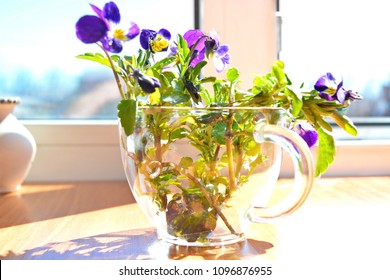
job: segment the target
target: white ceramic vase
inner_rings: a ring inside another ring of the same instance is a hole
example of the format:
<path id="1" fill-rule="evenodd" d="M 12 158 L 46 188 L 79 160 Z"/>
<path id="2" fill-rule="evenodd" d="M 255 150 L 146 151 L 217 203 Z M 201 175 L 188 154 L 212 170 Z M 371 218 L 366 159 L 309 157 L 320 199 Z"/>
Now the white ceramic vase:
<path id="1" fill-rule="evenodd" d="M 12 192 L 18 190 L 25 179 L 29 171 L 36 154 L 36 143 L 32 135 L 12 113 L 15 106 L 17 106 L 20 102 L 20 98 L 0 98 L 0 193 Z"/>

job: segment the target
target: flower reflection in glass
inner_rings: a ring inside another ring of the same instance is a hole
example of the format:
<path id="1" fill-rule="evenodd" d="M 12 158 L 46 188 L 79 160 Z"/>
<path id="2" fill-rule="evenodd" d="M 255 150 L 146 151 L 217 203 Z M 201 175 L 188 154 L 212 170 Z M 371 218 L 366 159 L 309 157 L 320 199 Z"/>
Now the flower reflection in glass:
<path id="1" fill-rule="evenodd" d="M 299 124 L 295 127 L 295 131 L 300 135 L 307 144 L 309 148 L 313 147 L 317 142 L 318 138 L 318 134 L 312 125 L 308 124 L 309 123 L 305 123 L 303 124 Z"/>

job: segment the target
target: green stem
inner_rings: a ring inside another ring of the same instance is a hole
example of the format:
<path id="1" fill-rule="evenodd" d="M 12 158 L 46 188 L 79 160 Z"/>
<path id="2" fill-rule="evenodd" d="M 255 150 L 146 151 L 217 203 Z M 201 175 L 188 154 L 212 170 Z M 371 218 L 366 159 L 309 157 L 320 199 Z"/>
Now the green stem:
<path id="1" fill-rule="evenodd" d="M 226 150 L 228 158 L 229 191 L 228 192 L 229 195 L 234 191 L 236 190 L 236 184 L 234 167 L 233 148 L 233 134 L 232 130 L 233 124 L 233 114 L 234 114 L 232 110 L 229 110 L 228 120 L 225 137 L 226 139 Z M 234 83 L 230 83 L 229 94 L 229 103 L 232 105 L 234 102 Z"/>
<path id="2" fill-rule="evenodd" d="M 114 63 L 113 62 L 110 55 L 109 54 L 100 44 L 96 44 L 100 47 L 101 47 L 109 61 L 112 70 L 116 81 L 117 86 L 119 90 L 121 97 L 123 100 L 127 98 L 126 97 L 123 91 L 122 85 L 120 81 L 120 79 L 117 72 L 116 72 Z"/>
<path id="3" fill-rule="evenodd" d="M 231 110 L 228 116 L 228 120 L 225 137 L 226 139 L 226 151 L 228 158 L 228 173 L 229 185 L 229 189 L 228 191 L 229 195 L 234 191 L 236 190 L 235 173 L 234 168 L 233 147 L 232 139 L 233 137 L 232 133 L 233 117 L 233 113 Z"/>
<path id="4" fill-rule="evenodd" d="M 239 181 L 240 172 L 242 168 L 243 163 L 244 151 L 242 149 L 240 141 L 236 146 L 238 151 L 238 157 L 236 162 L 236 166 L 235 175 L 237 181 Z"/>
<path id="5" fill-rule="evenodd" d="M 164 115 L 163 111 L 154 115 L 148 115 L 147 123 L 151 124 L 150 125 L 150 128 L 154 137 L 154 146 L 156 149 L 155 159 L 159 162 L 162 163 L 163 158 L 162 157 L 162 152 L 161 137 L 162 133 L 160 130 L 160 125 L 164 120 L 163 115 L 164 117 Z"/>
<path id="6" fill-rule="evenodd" d="M 154 144 L 156 148 L 156 157 L 157 161 L 162 162 L 162 152 L 161 141 L 161 137 L 158 133 L 156 136 L 155 134 L 154 140 Z"/>
<path id="7" fill-rule="evenodd" d="M 219 153 L 220 149 L 220 145 L 217 145 L 216 149 L 215 150 L 214 155 L 212 159 L 211 166 L 211 170 L 214 171 L 216 170 L 216 167 Z"/>

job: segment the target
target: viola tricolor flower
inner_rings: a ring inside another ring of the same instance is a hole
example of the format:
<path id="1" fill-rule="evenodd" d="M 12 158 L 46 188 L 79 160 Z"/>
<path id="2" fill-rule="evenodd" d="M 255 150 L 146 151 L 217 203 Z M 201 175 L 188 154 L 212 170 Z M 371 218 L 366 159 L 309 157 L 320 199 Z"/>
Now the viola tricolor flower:
<path id="1" fill-rule="evenodd" d="M 231 57 L 229 53 L 228 54 L 229 48 L 229 46 L 225 45 L 220 45 L 219 37 L 217 33 L 215 32 L 210 32 L 210 36 L 206 39 L 205 45 L 206 49 L 206 55 L 209 59 L 210 55 L 214 63 L 216 69 L 218 73 L 222 72 L 226 65 L 230 63 L 231 59 Z"/>
<path id="2" fill-rule="evenodd" d="M 81 41 L 87 44 L 101 42 L 104 49 L 115 54 L 121 52 L 123 48 L 122 41 L 127 41 L 133 39 L 140 33 L 139 27 L 133 22 L 130 23 L 130 28 L 126 29 L 119 27 L 120 19 L 121 19 L 119 10 L 117 6 L 113 1 L 105 4 L 102 10 L 95 6 L 90 4 L 93 10 L 98 16 L 87 15 L 80 18 L 76 24 L 76 35 Z"/>
<path id="3" fill-rule="evenodd" d="M 144 29 L 141 31 L 140 38 L 140 43 L 143 49 L 148 50 L 148 49 L 153 53 L 157 52 L 166 51 L 167 50 L 169 46 L 169 42 L 171 38 L 171 35 L 169 31 L 165 29 L 161 29 L 157 32 L 153 30 L 148 29 Z"/>
<path id="4" fill-rule="evenodd" d="M 195 45 L 194 51 L 192 56 L 190 65 L 193 67 L 199 62 L 204 60 L 205 56 L 209 59 L 211 58 L 218 73 L 222 72 L 226 66 L 226 65 L 230 63 L 231 57 L 229 53 L 228 54 L 229 48 L 227 45 L 220 45 L 218 34 L 215 32 L 210 32 L 210 36 L 206 36 L 199 30 L 190 30 L 185 33 L 183 37 L 187 42 L 188 46 L 191 48 Z"/>
<path id="5" fill-rule="evenodd" d="M 188 30 L 183 36 L 189 48 L 193 48 L 194 47 L 193 53 L 190 61 L 190 65 L 191 67 L 195 67 L 198 63 L 204 60 L 205 56 L 205 41 L 206 39 L 204 33 L 199 30 Z"/>
<path id="6" fill-rule="evenodd" d="M 362 99 L 359 94 L 350 90 L 346 90 L 343 86 L 343 81 L 337 81 L 335 77 L 329 72 L 319 78 L 314 87 L 319 93 L 320 97 L 330 101 L 334 100 L 338 100 L 342 104 L 347 100 L 353 100 Z"/>
<path id="7" fill-rule="evenodd" d="M 318 139 L 318 134 L 314 128 L 309 124 L 299 124 L 295 127 L 295 131 L 300 135 L 310 148 L 314 146 L 316 143 Z"/>

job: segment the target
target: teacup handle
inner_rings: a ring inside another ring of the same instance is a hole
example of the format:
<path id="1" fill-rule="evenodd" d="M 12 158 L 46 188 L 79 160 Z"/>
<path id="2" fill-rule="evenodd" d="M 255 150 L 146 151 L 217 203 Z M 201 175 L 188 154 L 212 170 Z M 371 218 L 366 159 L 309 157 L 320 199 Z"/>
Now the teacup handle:
<path id="1" fill-rule="evenodd" d="M 253 222 L 262 223 L 267 222 L 275 218 L 282 217 L 292 213 L 298 209 L 304 202 L 310 193 L 314 179 L 314 161 L 310 149 L 302 138 L 296 133 L 281 126 L 263 123 L 258 125 L 254 132 L 254 138 L 258 143 L 267 142 L 271 142 L 278 145 L 286 151 L 289 155 L 291 157 L 294 168 L 294 183 L 293 188 L 289 195 L 280 202 L 269 207 L 263 207 L 253 206 L 248 212 L 249 219 Z"/>

